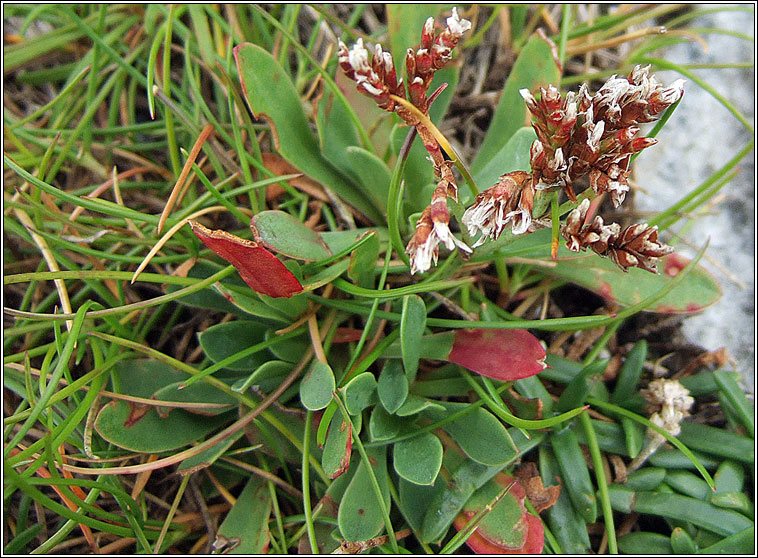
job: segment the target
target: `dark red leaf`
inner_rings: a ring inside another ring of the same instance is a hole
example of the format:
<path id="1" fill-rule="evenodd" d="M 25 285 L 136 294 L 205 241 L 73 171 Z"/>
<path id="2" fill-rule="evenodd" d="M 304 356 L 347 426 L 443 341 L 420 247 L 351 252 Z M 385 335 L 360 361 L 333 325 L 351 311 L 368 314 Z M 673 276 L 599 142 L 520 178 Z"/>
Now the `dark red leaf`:
<path id="1" fill-rule="evenodd" d="M 272 297 L 289 297 L 302 291 L 303 287 L 296 277 L 272 254 L 255 242 L 241 238 L 222 230 L 212 230 L 194 221 L 188 221 L 196 235 L 206 246 L 235 267 L 244 281 L 256 292 Z"/>
<path id="2" fill-rule="evenodd" d="M 545 350 L 534 336 L 524 329 L 497 330 L 493 329 L 462 329 L 455 332 L 455 339 L 448 360 L 487 377 L 503 381 L 513 381 L 535 375 L 544 369 Z"/>

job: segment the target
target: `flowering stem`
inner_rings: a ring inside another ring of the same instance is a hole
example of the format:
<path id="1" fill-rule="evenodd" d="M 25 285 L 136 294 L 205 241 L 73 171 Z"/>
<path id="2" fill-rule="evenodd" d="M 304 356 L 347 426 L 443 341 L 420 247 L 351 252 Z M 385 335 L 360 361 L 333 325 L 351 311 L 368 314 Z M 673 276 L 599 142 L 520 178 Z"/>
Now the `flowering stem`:
<path id="1" fill-rule="evenodd" d="M 410 265 L 410 260 L 406 254 L 400 231 L 402 188 L 402 176 L 406 163 L 411 141 L 415 135 L 415 128 L 409 134 L 400 152 L 394 168 L 389 187 L 387 205 L 387 218 L 388 230 L 392 246 L 402 260 L 408 265 Z"/>
<path id="2" fill-rule="evenodd" d="M 558 192 L 557 190 L 552 194 L 551 205 L 552 226 L 551 241 L 551 258 L 556 261 L 559 246 L 560 226 L 560 217 L 559 212 L 560 210 L 558 200 Z"/>
<path id="3" fill-rule="evenodd" d="M 434 124 L 429 117 L 407 100 L 395 95 L 390 94 L 390 98 L 397 103 L 401 105 L 415 116 L 420 122 L 425 127 L 430 131 L 441 147 L 453 160 L 456 166 L 463 176 L 466 181 L 473 196 L 476 197 L 479 191 L 472 176 L 467 168 L 462 162 L 460 157 L 444 136 Z"/>

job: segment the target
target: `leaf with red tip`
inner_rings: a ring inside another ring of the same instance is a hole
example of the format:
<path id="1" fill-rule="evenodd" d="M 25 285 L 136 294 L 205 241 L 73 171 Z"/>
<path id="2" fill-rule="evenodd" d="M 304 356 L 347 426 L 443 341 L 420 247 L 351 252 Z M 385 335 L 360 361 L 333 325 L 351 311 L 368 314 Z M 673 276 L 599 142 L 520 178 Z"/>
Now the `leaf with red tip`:
<path id="1" fill-rule="evenodd" d="M 194 221 L 188 221 L 195 234 L 206 246 L 235 267 L 244 281 L 255 291 L 275 298 L 282 297 L 289 297 L 302 291 L 303 287 L 296 277 L 272 254 L 255 242 L 241 238 L 222 230 L 212 230 Z"/>
<path id="2" fill-rule="evenodd" d="M 330 424 L 322 456 L 322 467 L 331 480 L 340 476 L 348 470 L 352 451 L 352 424 L 344 421 L 342 415 L 338 411 L 332 418 Z"/>
<path id="3" fill-rule="evenodd" d="M 545 368 L 544 359 L 546 355 L 544 348 L 532 334 L 522 329 L 499 330 L 491 329 L 456 330 L 452 349 L 447 360 L 487 377 L 502 381 L 512 381 L 536 375 Z"/>
<path id="4" fill-rule="evenodd" d="M 528 513 L 524 506 L 525 492 L 522 486 L 507 474 L 498 473 L 494 478 L 474 493 L 454 522 L 456 529 L 461 530 L 476 514 L 493 500 L 503 488 L 515 482 L 509 493 L 491 509 L 465 543 L 477 554 L 541 554 L 544 543 L 544 532 L 540 518 Z"/>

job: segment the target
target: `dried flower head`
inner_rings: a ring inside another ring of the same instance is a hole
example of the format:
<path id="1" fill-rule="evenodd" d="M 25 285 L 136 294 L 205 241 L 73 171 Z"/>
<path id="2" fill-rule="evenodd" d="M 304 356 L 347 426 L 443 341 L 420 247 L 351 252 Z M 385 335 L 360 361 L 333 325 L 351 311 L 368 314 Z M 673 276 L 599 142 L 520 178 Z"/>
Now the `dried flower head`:
<path id="1" fill-rule="evenodd" d="M 431 266 L 432 262 L 437 263 L 440 243 L 444 244 L 450 251 L 456 248 L 469 255 L 472 250 L 468 246 L 453 235 L 449 228 L 449 221 L 442 220 L 440 216 L 436 216 L 438 220 L 433 219 L 433 204 L 425 208 L 417 222 L 415 231 L 406 248 L 406 252 L 410 257 L 411 274 L 427 271 Z"/>
<path id="2" fill-rule="evenodd" d="M 522 234 L 530 231 L 532 224 L 532 214 L 534 195 L 534 185 L 531 179 L 532 175 L 523 171 L 516 171 L 502 175 L 495 185 L 477 195 L 474 202 L 463 214 L 462 221 L 472 236 L 478 232 L 483 234 L 474 247 L 481 245 L 487 238 L 494 239 L 498 238 L 508 224 L 511 224 L 513 234 Z"/>
<path id="3" fill-rule="evenodd" d="M 446 26 L 439 34 L 435 34 L 434 18 L 429 17 L 422 28 L 421 41 L 417 47 L 406 52 L 406 65 L 408 85 L 408 100 L 422 112 L 427 113 L 429 101 L 427 93 L 435 72 L 443 67 L 450 61 L 453 51 L 463 34 L 471 28 L 471 24 L 468 20 L 460 18 L 456 8 L 452 8 L 452 14 L 446 21 Z M 410 114 L 399 106 L 389 95 L 393 95 L 406 99 L 406 93 L 402 78 L 398 79 L 391 54 L 383 50 L 380 44 L 375 45 L 373 56 L 369 55 L 362 39 L 358 39 L 350 50 L 341 40 L 339 44 L 339 63 L 346 76 L 355 81 L 360 92 L 374 98 L 381 108 L 390 112 L 395 111 L 411 125 L 417 125 Z"/>
<path id="4" fill-rule="evenodd" d="M 537 136 L 531 150 L 531 165 L 536 177 L 546 188 L 561 187 L 572 201 L 576 199 L 572 184 L 589 173 L 590 185 L 596 193 L 608 192 L 615 207 L 622 203 L 628 190 L 629 166 L 632 154 L 657 143 L 653 138 L 635 138 L 640 129 L 635 125 L 656 119 L 664 109 L 680 99 L 683 94 L 683 80 L 678 80 L 666 89 L 649 74 L 649 67 L 636 66 L 626 78 L 611 77 L 593 97 L 584 84 L 577 93 L 570 92 L 563 98 L 556 87 L 541 88 L 539 101 L 526 89 L 520 91 L 533 118 L 533 127 Z"/>
<path id="5" fill-rule="evenodd" d="M 435 36 L 434 18 L 428 18 L 423 26 L 420 43 L 414 48 L 409 48 L 406 53 L 406 64 L 408 84 L 409 99 L 417 108 L 426 113 L 428 109 L 428 100 L 426 94 L 433 78 L 434 72 L 442 68 L 451 60 L 453 51 L 463 34 L 471 28 L 471 24 L 468 20 L 460 18 L 454 6 L 451 16 L 447 18 L 445 30 Z"/>
<path id="6" fill-rule="evenodd" d="M 635 224 L 622 230 L 618 224 L 614 223 L 606 225 L 600 216 L 596 216 L 590 223 L 585 222 L 590 204 L 589 200 L 585 199 L 570 213 L 561 228 L 561 233 L 567 243 L 567 249 L 577 252 L 590 248 L 599 255 L 609 258 L 625 272 L 631 267 L 637 267 L 653 273 L 658 273 L 655 259 L 672 252 L 674 248 L 658 242 L 657 227 L 650 227 L 646 224 Z"/>
<path id="7" fill-rule="evenodd" d="M 396 103 L 389 95 L 394 95 L 405 98 L 405 91 L 402 78 L 398 81 L 391 54 L 382 50 L 380 43 L 375 46 L 373 56 L 369 57 L 369 53 L 364 44 L 360 37 L 350 50 L 341 40 L 339 44 L 339 63 L 347 77 L 355 81 L 359 91 L 374 98 L 379 107 L 390 112 L 395 111 Z"/>
<path id="8" fill-rule="evenodd" d="M 672 379 L 660 378 L 650 382 L 647 389 L 641 390 L 642 394 L 654 410 L 667 406 L 680 410 L 681 412 L 688 413 L 694 404 L 694 400 L 689 394 L 689 390 L 682 385 L 678 380 Z"/>

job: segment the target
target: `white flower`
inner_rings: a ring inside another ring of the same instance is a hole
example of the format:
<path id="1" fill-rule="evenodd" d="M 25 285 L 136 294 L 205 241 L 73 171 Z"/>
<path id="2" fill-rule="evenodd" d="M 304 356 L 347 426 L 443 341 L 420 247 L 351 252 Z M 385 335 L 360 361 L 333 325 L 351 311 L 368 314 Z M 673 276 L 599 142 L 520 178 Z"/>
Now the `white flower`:
<path id="1" fill-rule="evenodd" d="M 461 19 L 458 14 L 457 8 L 453 7 L 452 10 L 452 16 L 446 19 L 447 26 L 451 34 L 457 38 L 459 38 L 467 31 L 471 29 L 471 22 L 465 19 Z"/>

